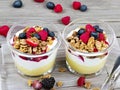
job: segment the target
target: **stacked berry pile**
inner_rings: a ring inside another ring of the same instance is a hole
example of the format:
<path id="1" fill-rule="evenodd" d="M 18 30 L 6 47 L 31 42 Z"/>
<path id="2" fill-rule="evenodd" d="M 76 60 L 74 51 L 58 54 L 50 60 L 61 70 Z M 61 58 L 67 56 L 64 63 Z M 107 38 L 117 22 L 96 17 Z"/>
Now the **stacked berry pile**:
<path id="1" fill-rule="evenodd" d="M 94 52 L 101 51 L 107 48 L 109 44 L 108 43 L 107 41 L 105 32 L 97 25 L 93 26 L 90 24 L 88 24 L 84 27 L 86 28 L 79 28 L 79 31 L 77 27 L 77 29 L 73 31 L 72 35 L 67 38 L 67 40 L 70 44 L 72 46 L 77 49 L 81 50 L 79 51 L 90 52 Z"/>

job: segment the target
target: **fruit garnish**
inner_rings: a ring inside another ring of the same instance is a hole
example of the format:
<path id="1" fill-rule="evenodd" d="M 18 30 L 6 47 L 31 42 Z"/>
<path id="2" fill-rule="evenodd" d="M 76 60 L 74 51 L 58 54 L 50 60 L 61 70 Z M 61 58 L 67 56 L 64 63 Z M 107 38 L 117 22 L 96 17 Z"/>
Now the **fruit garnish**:
<path id="1" fill-rule="evenodd" d="M 85 30 L 86 29 L 82 28 L 78 31 L 78 35 L 82 35 L 85 31 Z"/>
<path id="2" fill-rule="evenodd" d="M 27 44 L 33 47 L 37 47 L 39 43 L 38 39 L 34 37 L 30 38 L 27 38 L 26 40 Z"/>
<path id="3" fill-rule="evenodd" d="M 55 35 L 55 33 L 51 31 L 50 33 L 49 31 L 49 36 L 52 37 L 56 36 Z"/>
<path id="4" fill-rule="evenodd" d="M 26 33 L 27 38 L 31 38 L 34 33 L 36 33 L 36 30 L 33 28 L 29 28 Z"/>
<path id="5" fill-rule="evenodd" d="M 99 35 L 99 33 L 97 32 L 91 32 L 91 36 L 95 38 L 96 39 L 98 39 Z"/>
<path id="6" fill-rule="evenodd" d="M 100 33 L 103 33 L 103 29 L 97 28 L 96 31 Z"/>
<path id="7" fill-rule="evenodd" d="M 49 9 L 54 9 L 55 5 L 53 2 L 47 2 L 46 7 Z"/>
<path id="8" fill-rule="evenodd" d="M 87 24 L 85 27 L 86 31 L 89 32 L 95 32 L 95 28 L 90 24 Z"/>
<path id="9" fill-rule="evenodd" d="M 63 11 L 63 8 L 61 4 L 57 4 L 54 9 L 54 12 L 59 13 Z"/>
<path id="10" fill-rule="evenodd" d="M 13 2 L 12 6 L 15 8 L 20 8 L 24 5 L 23 4 L 21 0 L 17 0 Z"/>
<path id="11" fill-rule="evenodd" d="M 77 10 L 81 7 L 81 3 L 78 1 L 74 1 L 72 4 L 73 9 Z"/>
<path id="12" fill-rule="evenodd" d="M 9 30 L 9 26 L 5 25 L 1 26 L 0 27 L 0 35 L 4 35 L 2 36 L 6 37 Z"/>
<path id="13" fill-rule="evenodd" d="M 44 89 L 49 89 L 50 90 L 52 87 L 53 89 L 53 87 L 55 83 L 55 81 L 54 77 L 49 77 L 51 78 L 46 78 L 41 81 L 42 85 Z"/>
<path id="14" fill-rule="evenodd" d="M 70 16 L 64 16 L 66 17 L 62 17 L 61 21 L 64 25 L 68 25 L 70 22 Z"/>
<path id="15" fill-rule="evenodd" d="M 82 76 L 77 80 L 77 85 L 80 86 L 80 87 L 85 85 L 85 78 L 86 77 Z"/>
<path id="16" fill-rule="evenodd" d="M 47 39 L 48 35 L 47 31 L 43 30 L 39 31 L 38 33 L 40 36 L 42 41 L 48 40 Z"/>
<path id="17" fill-rule="evenodd" d="M 83 33 L 80 37 L 79 36 L 80 40 L 82 40 L 86 45 L 89 39 L 89 37 L 90 37 L 88 32 Z"/>
<path id="18" fill-rule="evenodd" d="M 105 41 L 105 35 L 103 33 L 99 33 L 99 37 L 98 40 L 101 41 Z"/>
<path id="19" fill-rule="evenodd" d="M 85 12 L 87 10 L 87 6 L 85 5 L 81 5 L 80 10 L 80 11 Z"/>
<path id="20" fill-rule="evenodd" d="M 40 90 L 42 87 L 41 81 L 40 83 L 38 80 L 34 80 L 36 81 L 33 81 L 32 86 L 35 90 Z"/>
<path id="21" fill-rule="evenodd" d="M 26 33 L 24 32 L 19 34 L 19 39 L 26 39 Z"/>

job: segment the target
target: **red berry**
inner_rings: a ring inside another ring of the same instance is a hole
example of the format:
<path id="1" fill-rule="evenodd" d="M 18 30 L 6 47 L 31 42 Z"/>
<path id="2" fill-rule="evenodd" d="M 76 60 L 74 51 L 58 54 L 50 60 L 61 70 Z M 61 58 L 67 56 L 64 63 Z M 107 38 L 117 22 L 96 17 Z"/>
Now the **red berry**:
<path id="1" fill-rule="evenodd" d="M 59 13 L 63 11 L 63 8 L 61 4 L 57 4 L 54 9 L 54 12 Z"/>
<path id="2" fill-rule="evenodd" d="M 42 41 L 46 41 L 48 36 L 48 35 L 47 31 L 43 30 L 39 31 L 38 33 L 40 36 Z"/>
<path id="3" fill-rule="evenodd" d="M 86 27 L 85 27 L 87 32 L 95 32 L 95 28 L 90 24 L 87 24 Z"/>
<path id="4" fill-rule="evenodd" d="M 74 1 L 72 4 L 73 9 L 77 10 L 80 9 L 81 5 L 81 3 L 77 1 Z"/>
<path id="5" fill-rule="evenodd" d="M 6 37 L 9 30 L 9 26 L 5 25 L 4 25 L 0 27 L 0 35 L 2 35 Z"/>
<path id="6" fill-rule="evenodd" d="M 31 35 L 37 31 L 33 28 L 28 28 L 30 29 L 26 32 L 27 38 L 31 38 Z"/>
<path id="7" fill-rule="evenodd" d="M 94 48 L 94 52 L 98 52 L 98 49 L 96 48 Z"/>
<path id="8" fill-rule="evenodd" d="M 82 40 L 86 45 L 88 41 L 90 36 L 89 37 L 89 32 L 86 32 L 84 33 L 79 37 L 81 41 Z"/>
<path id="9" fill-rule="evenodd" d="M 40 90 L 42 87 L 41 81 L 40 83 L 38 80 L 34 80 L 36 81 L 33 81 L 32 86 L 35 90 Z"/>
<path id="10" fill-rule="evenodd" d="M 64 16 L 66 17 L 62 17 L 61 21 L 64 25 L 68 25 L 70 22 L 70 16 Z"/>
<path id="11" fill-rule="evenodd" d="M 99 33 L 99 35 L 98 40 L 101 41 L 105 41 L 105 35 L 103 33 Z"/>
<path id="12" fill-rule="evenodd" d="M 33 41 L 32 39 L 28 38 L 27 40 L 26 38 L 26 43 L 31 46 L 33 47 L 37 47 L 38 46 L 38 42 Z"/>
<path id="13" fill-rule="evenodd" d="M 79 86 L 83 86 L 85 83 L 85 77 L 81 76 L 77 81 L 77 85 Z"/>
<path id="14" fill-rule="evenodd" d="M 28 58 L 23 56 L 18 56 L 24 60 L 28 60 Z"/>
<path id="15" fill-rule="evenodd" d="M 40 3 L 45 1 L 43 0 L 33 0 L 36 2 L 40 2 Z"/>

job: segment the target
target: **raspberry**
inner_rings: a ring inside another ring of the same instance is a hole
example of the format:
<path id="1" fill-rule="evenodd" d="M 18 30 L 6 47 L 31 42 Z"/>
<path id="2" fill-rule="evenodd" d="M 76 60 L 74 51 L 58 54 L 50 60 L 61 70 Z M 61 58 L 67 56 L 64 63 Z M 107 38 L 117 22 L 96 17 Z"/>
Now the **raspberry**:
<path id="1" fill-rule="evenodd" d="M 89 32 L 86 32 L 82 34 L 79 38 L 80 38 L 86 45 L 88 41 L 90 36 L 89 37 Z"/>
<path id="2" fill-rule="evenodd" d="M 70 22 L 70 16 L 64 16 L 66 17 L 62 17 L 61 21 L 64 25 L 68 25 Z"/>
<path id="3" fill-rule="evenodd" d="M 2 35 L 6 37 L 9 30 L 9 26 L 5 25 L 4 25 L 0 27 L 0 35 Z"/>
<path id="4" fill-rule="evenodd" d="M 39 2 L 40 3 L 45 1 L 43 0 L 34 0 L 35 2 Z"/>
<path id="5" fill-rule="evenodd" d="M 101 41 L 105 41 L 105 37 L 103 33 L 99 33 L 99 35 L 98 40 Z"/>
<path id="6" fill-rule="evenodd" d="M 59 13 L 63 11 L 63 8 L 61 4 L 57 4 L 54 9 L 54 12 Z"/>
<path id="7" fill-rule="evenodd" d="M 98 52 L 98 49 L 96 48 L 95 47 L 93 51 L 95 52 Z"/>
<path id="8" fill-rule="evenodd" d="M 36 81 L 33 81 L 32 86 L 35 90 L 40 90 L 42 87 L 41 81 L 40 83 L 38 80 L 34 80 Z"/>
<path id="9" fill-rule="evenodd" d="M 40 36 L 42 41 L 45 41 L 47 39 L 48 35 L 48 33 L 44 30 L 39 31 L 38 33 Z"/>
<path id="10" fill-rule="evenodd" d="M 86 27 L 85 27 L 87 32 L 95 32 L 95 28 L 90 24 L 87 24 Z"/>
<path id="11" fill-rule="evenodd" d="M 77 85 L 80 86 L 84 86 L 85 82 L 85 77 L 81 76 L 77 81 Z"/>
<path id="12" fill-rule="evenodd" d="M 33 28 L 30 28 L 26 33 L 27 38 L 30 38 L 32 34 L 36 32 L 37 31 Z"/>
<path id="13" fill-rule="evenodd" d="M 77 1 L 74 1 L 72 4 L 73 9 L 77 10 L 81 7 L 81 3 Z"/>

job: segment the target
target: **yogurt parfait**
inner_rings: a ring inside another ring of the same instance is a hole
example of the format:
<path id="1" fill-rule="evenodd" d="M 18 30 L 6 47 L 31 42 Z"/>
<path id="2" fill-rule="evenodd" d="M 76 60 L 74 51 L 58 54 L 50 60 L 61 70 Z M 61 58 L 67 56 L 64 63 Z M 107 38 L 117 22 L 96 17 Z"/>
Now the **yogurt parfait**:
<path id="1" fill-rule="evenodd" d="M 43 75 L 49 73 L 51 73 L 54 67 L 56 57 L 58 48 L 60 45 L 60 36 L 59 32 L 55 31 L 56 30 L 55 29 L 48 27 L 41 26 L 35 25 L 36 26 L 31 26 L 15 25 L 17 26 L 13 26 L 8 33 L 7 40 L 9 46 L 12 52 L 11 53 L 16 67 L 19 73 L 20 73 L 27 76 L 38 76 Z M 51 29 L 54 30 L 54 31 L 51 31 Z"/>
<path id="2" fill-rule="evenodd" d="M 106 62 L 107 58 L 109 54 L 109 52 L 113 44 L 115 36 L 113 31 L 109 25 L 101 21 L 93 20 L 82 20 L 78 19 L 72 22 L 67 26 L 65 28 L 63 32 L 63 40 L 65 41 L 65 45 L 66 51 L 65 49 L 66 55 L 66 63 L 68 68 L 70 72 L 86 75 L 97 75 L 101 70 L 104 66 Z"/>

